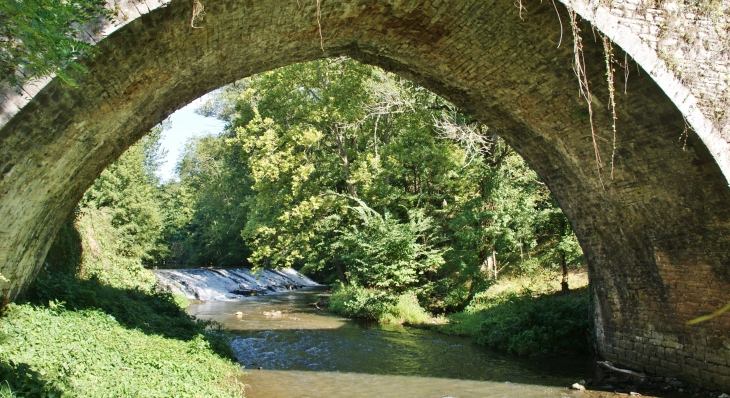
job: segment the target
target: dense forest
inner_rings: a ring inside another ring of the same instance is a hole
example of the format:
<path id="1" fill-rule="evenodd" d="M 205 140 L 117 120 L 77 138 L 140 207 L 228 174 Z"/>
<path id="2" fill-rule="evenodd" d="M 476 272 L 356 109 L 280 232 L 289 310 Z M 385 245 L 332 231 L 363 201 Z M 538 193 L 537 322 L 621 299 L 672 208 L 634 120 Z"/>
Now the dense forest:
<path id="1" fill-rule="evenodd" d="M 159 138 L 165 128 L 162 124 L 105 171 L 81 201 L 76 222 L 82 232 L 94 225 L 96 245 L 110 245 L 105 251 L 126 273 L 137 274 L 142 267 L 241 266 L 257 268 L 294 267 L 322 282 L 375 290 L 392 295 L 415 294 L 423 306 L 434 313 L 463 309 L 474 296 L 501 275 L 526 274 L 578 266 L 581 261 L 581 251 L 567 221 L 548 190 L 520 156 L 487 128 L 425 89 L 376 68 L 342 58 L 295 65 L 252 77 L 219 90 L 198 112 L 224 120 L 228 125 L 222 133 L 191 139 L 177 165 L 178 181 L 161 182 L 154 174 L 160 160 Z M 94 265 L 88 265 L 85 272 L 94 273 Z"/>
<path id="2" fill-rule="evenodd" d="M 487 299 L 489 288 L 505 278 L 523 278 L 529 281 L 528 292 L 541 291 L 536 280 L 561 281 L 561 291 L 568 291 L 568 270 L 581 268 L 582 253 L 568 222 L 546 187 L 520 156 L 489 129 L 439 97 L 414 84 L 382 70 L 347 59 L 333 59 L 295 65 L 245 79 L 216 91 L 197 112 L 226 121 L 225 130 L 218 134 L 192 138 L 176 164 L 177 179 L 162 182 L 155 174 L 163 157 L 159 142 L 167 125 L 158 126 L 105 171 L 85 195 L 68 227 L 75 225 L 84 246 L 80 273 L 117 286 L 151 288 L 155 280 L 147 268 L 215 267 L 294 268 L 335 289 L 329 309 L 349 316 L 395 323 L 440 323 L 433 317 L 459 312 L 478 313 L 499 300 Z M 577 302 L 569 300 L 569 317 L 580 313 L 587 304 L 585 293 Z M 455 317 L 449 330 L 463 334 L 476 334 L 472 331 L 459 331 Z M 480 330 L 484 319 L 478 318 L 473 328 Z"/>

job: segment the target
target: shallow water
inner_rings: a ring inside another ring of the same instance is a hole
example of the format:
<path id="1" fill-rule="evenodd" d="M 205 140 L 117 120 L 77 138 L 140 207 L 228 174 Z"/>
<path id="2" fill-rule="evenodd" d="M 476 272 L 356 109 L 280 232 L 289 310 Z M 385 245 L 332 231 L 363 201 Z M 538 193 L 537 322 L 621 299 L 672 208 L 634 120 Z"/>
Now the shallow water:
<path id="1" fill-rule="evenodd" d="M 321 290 L 310 289 L 257 297 L 235 302 L 208 302 L 191 305 L 189 312 L 201 318 L 214 319 L 236 334 L 232 346 L 242 365 L 249 370 L 240 380 L 248 385 L 246 394 L 248 398 L 270 397 L 560 397 L 582 393 L 564 388 L 593 374 L 592 361 L 587 358 L 521 358 L 493 352 L 472 343 L 469 339 L 441 334 L 432 331 L 396 326 L 366 325 L 336 316 L 309 306 Z"/>

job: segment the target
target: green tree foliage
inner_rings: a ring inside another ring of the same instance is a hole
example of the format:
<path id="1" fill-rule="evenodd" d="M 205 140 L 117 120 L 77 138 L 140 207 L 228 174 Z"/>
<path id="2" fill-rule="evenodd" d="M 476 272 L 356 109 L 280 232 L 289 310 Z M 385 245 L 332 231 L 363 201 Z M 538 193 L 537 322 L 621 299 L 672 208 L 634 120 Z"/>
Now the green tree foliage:
<path id="1" fill-rule="evenodd" d="M 152 130 L 149 135 L 133 146 L 105 170 L 80 201 L 74 222 L 83 250 L 79 258 L 78 272 L 84 277 L 95 277 L 108 284 L 119 287 L 137 287 L 149 290 L 154 284 L 154 277 L 143 265 L 163 260 L 169 253 L 164 239 L 168 218 L 176 211 L 166 208 L 158 179 L 154 173 L 163 155 L 160 151 L 159 139 L 165 127 L 161 125 Z M 68 264 L 68 256 L 59 256 L 57 264 Z M 60 238 L 68 234 L 62 233 Z"/>
<path id="2" fill-rule="evenodd" d="M 54 73 L 65 82 L 73 84 L 73 74 L 86 71 L 76 60 L 80 56 L 95 54 L 95 47 L 79 39 L 84 36 L 83 25 L 98 25 L 111 19 L 111 12 L 105 9 L 106 1 L 102 0 L 7 0 L 0 3 L 0 80 L 10 79 L 11 83 L 20 83 L 32 77 L 48 75 Z M 17 69 L 22 69 L 22 74 L 15 75 Z"/>
<path id="3" fill-rule="evenodd" d="M 332 247 L 341 253 L 338 257 L 348 271 L 345 275 L 348 281 L 353 284 L 385 290 L 402 292 L 407 288 L 426 284 L 428 275 L 436 272 L 444 262 L 443 255 L 444 249 L 438 249 L 428 242 L 432 237 L 432 219 L 425 217 L 420 209 L 409 210 L 409 222 L 401 222 L 389 213 L 381 215 L 361 201 L 357 200 L 359 206 L 352 208 L 361 222 L 350 226 L 341 232 Z"/>
<path id="4" fill-rule="evenodd" d="M 224 138 L 208 136 L 195 138 L 188 143 L 176 169 L 181 181 L 167 184 L 166 188 L 172 202 L 170 208 L 176 213 L 174 223 L 167 236 L 173 251 L 173 262 L 178 264 L 224 266 L 246 266 L 251 253 L 240 234 L 247 221 L 248 208 L 244 204 L 245 198 L 252 194 L 250 171 L 246 164 L 239 162 L 241 148 L 227 144 Z"/>
<path id="5" fill-rule="evenodd" d="M 179 165 L 181 186 L 191 195 L 193 216 L 185 231 L 191 238 L 183 246 L 206 263 L 217 264 L 215 259 L 245 257 L 256 267 L 295 266 L 326 281 L 337 281 L 397 292 L 415 289 L 423 303 L 434 309 L 460 309 L 500 273 L 528 273 L 562 264 L 575 265 L 581 261 L 580 247 L 549 191 L 519 155 L 483 125 L 458 111 L 454 106 L 422 88 L 379 69 L 345 59 L 332 59 L 292 66 L 261 74 L 226 87 L 200 110 L 229 122 L 223 135 L 193 140 Z"/>

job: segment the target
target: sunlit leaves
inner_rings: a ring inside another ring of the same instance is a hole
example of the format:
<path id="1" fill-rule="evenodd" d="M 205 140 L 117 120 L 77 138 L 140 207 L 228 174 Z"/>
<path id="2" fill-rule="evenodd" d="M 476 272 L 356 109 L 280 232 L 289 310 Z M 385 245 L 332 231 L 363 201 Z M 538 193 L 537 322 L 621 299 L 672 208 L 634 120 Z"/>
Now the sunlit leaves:
<path id="1" fill-rule="evenodd" d="M 94 25 L 98 25 L 110 19 L 111 13 L 103 8 L 107 3 L 103 0 L 5 0 L 0 3 L 0 80 L 9 79 L 11 83 L 20 83 L 32 77 L 48 75 L 54 73 L 65 82 L 74 84 L 73 74 L 86 72 L 85 68 L 75 61 L 79 58 L 89 54 L 93 55 L 96 51 L 93 46 L 79 39 L 85 35 L 83 26 L 88 24 L 91 30 L 95 29 Z M 19 68 L 23 70 L 21 74 L 14 74 Z"/>

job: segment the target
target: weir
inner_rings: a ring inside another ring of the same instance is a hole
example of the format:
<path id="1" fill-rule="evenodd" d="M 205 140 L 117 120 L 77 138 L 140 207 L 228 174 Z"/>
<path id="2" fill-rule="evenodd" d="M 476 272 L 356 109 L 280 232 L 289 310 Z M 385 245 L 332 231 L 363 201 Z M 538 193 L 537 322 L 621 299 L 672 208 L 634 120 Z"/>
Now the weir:
<path id="1" fill-rule="evenodd" d="M 293 269 L 268 270 L 252 271 L 248 269 L 210 269 L 198 268 L 196 269 L 166 270 L 157 270 L 153 271 L 160 285 L 173 293 L 180 294 L 191 300 L 212 301 L 229 301 L 240 300 L 247 297 L 277 292 L 283 292 L 305 287 L 322 286 Z"/>

